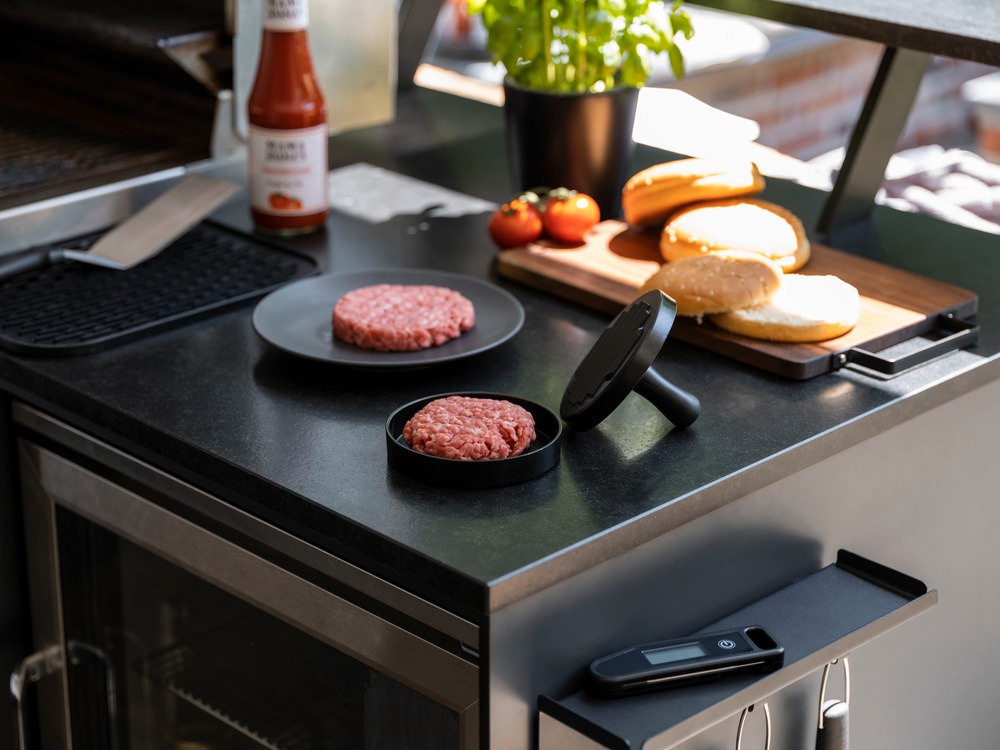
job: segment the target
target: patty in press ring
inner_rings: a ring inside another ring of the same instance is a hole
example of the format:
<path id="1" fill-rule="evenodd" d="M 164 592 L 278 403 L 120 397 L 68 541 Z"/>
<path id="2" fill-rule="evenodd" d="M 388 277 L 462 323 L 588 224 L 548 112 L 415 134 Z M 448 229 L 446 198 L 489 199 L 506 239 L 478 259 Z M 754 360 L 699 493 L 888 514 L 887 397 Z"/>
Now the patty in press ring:
<path id="1" fill-rule="evenodd" d="M 360 347 L 382 351 L 414 351 L 442 345 L 471 329 L 476 321 L 472 302 L 456 291 L 440 286 L 420 285 L 378 284 L 353 290 L 343 295 L 333 309 L 333 329 L 337 338 Z"/>
<path id="2" fill-rule="evenodd" d="M 403 427 L 402 435 L 407 444 L 418 452 L 439 457 L 464 460 L 487 460 L 508 458 L 520 455 L 536 436 L 533 416 L 524 408 L 505 400 L 457 396 L 451 396 L 432 401 L 417 412 Z"/>

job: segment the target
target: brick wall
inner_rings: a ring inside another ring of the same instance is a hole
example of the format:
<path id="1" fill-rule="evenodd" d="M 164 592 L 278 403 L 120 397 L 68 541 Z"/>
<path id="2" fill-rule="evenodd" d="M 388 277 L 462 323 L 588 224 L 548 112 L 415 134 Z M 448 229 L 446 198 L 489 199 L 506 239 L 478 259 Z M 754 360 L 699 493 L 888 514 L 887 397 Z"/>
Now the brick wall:
<path id="1" fill-rule="evenodd" d="M 757 121 L 761 128 L 760 143 L 804 160 L 846 145 L 882 54 L 882 46 L 873 43 L 810 32 L 794 32 L 810 35 L 808 44 L 779 45 L 763 60 L 696 71 L 673 85 L 722 110 Z M 935 56 L 925 77 L 899 146 L 899 149 L 934 143 L 952 146 L 969 146 L 973 139 L 971 108 L 961 95 L 961 84 L 995 69 L 988 66 Z M 781 46 L 793 48 L 782 53 Z"/>

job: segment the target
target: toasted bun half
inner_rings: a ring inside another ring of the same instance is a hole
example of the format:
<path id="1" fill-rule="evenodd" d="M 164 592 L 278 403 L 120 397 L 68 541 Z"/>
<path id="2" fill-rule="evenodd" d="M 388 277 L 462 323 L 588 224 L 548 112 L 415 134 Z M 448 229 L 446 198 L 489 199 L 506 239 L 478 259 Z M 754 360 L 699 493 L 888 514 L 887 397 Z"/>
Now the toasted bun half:
<path id="1" fill-rule="evenodd" d="M 686 258 L 666 264 L 643 284 L 641 292 L 659 289 L 676 301 L 678 315 L 693 316 L 723 312 L 764 302 L 777 292 L 782 282 L 783 272 L 774 262 L 758 254 L 742 251 L 721 251 Z"/>
<path id="2" fill-rule="evenodd" d="M 860 301 L 856 288 L 835 276 L 811 276 L 786 273 L 777 292 L 765 303 L 712 316 L 712 321 L 724 330 L 757 339 L 785 342 L 818 342 L 838 337 L 853 329 L 859 319 Z"/>
<path id="3" fill-rule="evenodd" d="M 679 160 L 654 166 L 637 173 L 626 183 L 622 193 L 622 204 L 626 222 L 637 226 L 661 224 L 672 212 L 688 203 L 755 194 L 763 190 L 765 183 L 756 166 L 751 162 L 693 158 Z"/>
<path id="4" fill-rule="evenodd" d="M 682 208 L 670 217 L 662 231 L 660 241 L 661 255 L 668 261 L 720 250 L 736 249 L 756 252 L 777 262 L 784 272 L 790 273 L 804 266 L 812 252 L 801 221 L 789 211 L 773 203 L 753 198 L 735 199 L 703 202 Z"/>

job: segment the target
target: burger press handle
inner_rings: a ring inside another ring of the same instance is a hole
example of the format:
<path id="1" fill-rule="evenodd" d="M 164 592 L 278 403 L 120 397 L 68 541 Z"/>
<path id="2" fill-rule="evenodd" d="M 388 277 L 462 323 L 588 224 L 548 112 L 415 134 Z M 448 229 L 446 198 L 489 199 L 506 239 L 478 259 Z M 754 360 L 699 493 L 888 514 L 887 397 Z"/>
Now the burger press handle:
<path id="1" fill-rule="evenodd" d="M 850 680 L 848 659 L 845 657 L 839 660 L 842 664 L 844 673 L 844 700 L 826 700 L 826 691 L 828 678 L 831 667 L 837 660 L 825 666 L 821 684 L 819 703 L 819 716 L 816 740 L 816 750 L 849 750 L 849 716 L 848 709 L 850 694 Z"/>
<path id="2" fill-rule="evenodd" d="M 582 431 L 596 426 L 615 410 L 633 390 L 649 400 L 678 428 L 688 427 L 701 413 L 701 405 L 696 397 L 672 384 L 651 367 L 662 347 L 676 317 L 676 302 L 657 289 L 638 297 L 612 321 L 580 364 L 565 391 L 560 408 L 560 415 L 570 426 Z"/>
<path id="3" fill-rule="evenodd" d="M 650 366 L 633 390 L 654 404 L 676 427 L 683 428 L 689 426 L 697 419 L 701 411 L 700 401 L 690 393 L 679 388 L 668 381 Z"/>

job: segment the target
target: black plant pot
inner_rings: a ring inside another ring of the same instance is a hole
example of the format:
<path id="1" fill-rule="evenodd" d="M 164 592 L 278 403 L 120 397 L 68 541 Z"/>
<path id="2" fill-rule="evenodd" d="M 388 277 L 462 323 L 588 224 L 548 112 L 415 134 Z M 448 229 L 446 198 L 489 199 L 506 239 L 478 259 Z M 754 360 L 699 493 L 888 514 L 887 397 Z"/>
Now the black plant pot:
<path id="1" fill-rule="evenodd" d="M 508 164 L 514 191 L 525 190 L 538 186 L 564 187 L 588 194 L 597 201 L 603 218 L 618 218 L 621 212 L 621 190 L 628 177 L 634 146 L 632 134 L 639 88 L 623 87 L 600 93 L 556 92 L 525 88 L 507 78 L 504 83 Z"/>

